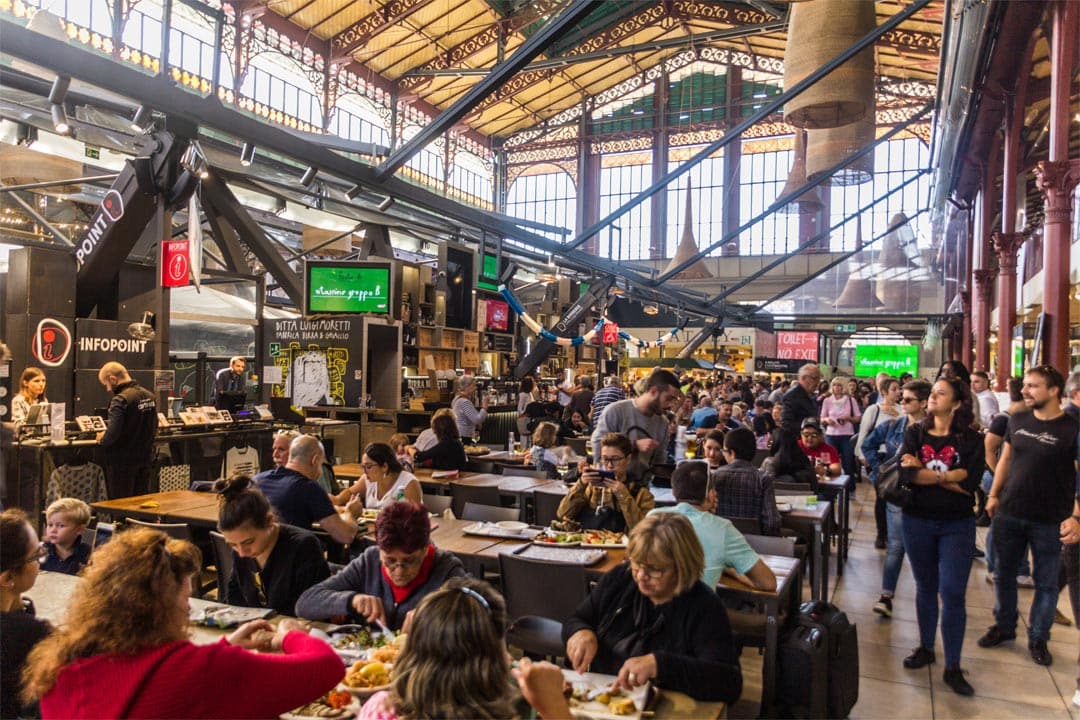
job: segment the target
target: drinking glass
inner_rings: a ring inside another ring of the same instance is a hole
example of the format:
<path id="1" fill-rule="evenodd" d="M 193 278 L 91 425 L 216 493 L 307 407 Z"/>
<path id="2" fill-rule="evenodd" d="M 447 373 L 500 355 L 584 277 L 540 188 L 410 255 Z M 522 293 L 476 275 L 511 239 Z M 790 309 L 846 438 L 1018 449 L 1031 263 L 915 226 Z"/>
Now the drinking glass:
<path id="1" fill-rule="evenodd" d="M 477 446 L 480 440 L 480 432 L 478 428 L 474 428 L 472 433 L 471 440 L 473 447 Z"/>

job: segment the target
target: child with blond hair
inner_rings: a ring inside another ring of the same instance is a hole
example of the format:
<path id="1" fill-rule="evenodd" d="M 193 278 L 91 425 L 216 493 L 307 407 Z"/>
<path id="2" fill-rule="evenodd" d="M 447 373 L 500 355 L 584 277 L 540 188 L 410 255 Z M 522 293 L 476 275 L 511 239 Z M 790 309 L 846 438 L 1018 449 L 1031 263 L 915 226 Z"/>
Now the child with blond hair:
<path id="1" fill-rule="evenodd" d="M 89 522 L 91 514 L 89 506 L 80 499 L 68 497 L 59 499 L 50 504 L 46 511 L 46 523 L 44 545 L 48 552 L 41 564 L 41 570 L 58 572 L 75 575 L 88 563 L 92 547 L 83 541 L 82 534 Z"/>

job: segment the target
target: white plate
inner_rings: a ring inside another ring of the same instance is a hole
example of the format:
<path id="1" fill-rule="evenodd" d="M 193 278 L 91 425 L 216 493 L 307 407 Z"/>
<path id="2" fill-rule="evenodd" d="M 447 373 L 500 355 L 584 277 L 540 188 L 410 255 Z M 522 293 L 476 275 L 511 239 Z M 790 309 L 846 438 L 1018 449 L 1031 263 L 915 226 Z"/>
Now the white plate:
<path id="1" fill-rule="evenodd" d="M 501 529 L 513 532 L 519 532 L 528 528 L 529 526 L 527 523 L 519 521 L 499 521 L 494 524 Z"/>

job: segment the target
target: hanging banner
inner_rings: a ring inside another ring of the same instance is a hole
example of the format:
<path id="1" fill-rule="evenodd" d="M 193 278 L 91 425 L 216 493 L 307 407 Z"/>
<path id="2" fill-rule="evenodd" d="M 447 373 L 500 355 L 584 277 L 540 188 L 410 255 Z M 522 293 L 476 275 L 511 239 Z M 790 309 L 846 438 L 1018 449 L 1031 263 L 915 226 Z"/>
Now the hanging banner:
<path id="1" fill-rule="evenodd" d="M 200 205 L 197 193 L 193 193 L 189 199 L 188 206 L 188 219 L 189 259 L 190 273 L 197 291 L 201 289 L 201 277 L 203 265 L 202 258 L 203 236 Z"/>
<path id="2" fill-rule="evenodd" d="M 186 238 L 181 240 L 166 240 L 161 242 L 161 287 L 181 287 L 189 284 L 190 267 L 189 262 L 189 242 Z"/>
<path id="3" fill-rule="evenodd" d="M 612 322 L 606 322 L 603 328 L 602 339 L 602 343 L 605 345 L 613 345 L 618 342 L 620 329 L 616 323 Z"/>

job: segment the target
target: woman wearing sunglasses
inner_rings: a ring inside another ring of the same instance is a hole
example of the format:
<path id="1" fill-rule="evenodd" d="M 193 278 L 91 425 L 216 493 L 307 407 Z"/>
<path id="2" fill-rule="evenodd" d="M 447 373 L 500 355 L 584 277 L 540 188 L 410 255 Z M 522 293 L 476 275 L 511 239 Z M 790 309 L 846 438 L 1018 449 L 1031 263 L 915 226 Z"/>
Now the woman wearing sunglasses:
<path id="1" fill-rule="evenodd" d="M 425 508 L 417 503 L 393 502 L 380 511 L 375 524 L 376 546 L 369 548 L 338 573 L 304 592 L 296 603 L 297 615 L 316 620 L 346 618 L 352 621 L 381 622 L 395 630 L 404 627 L 408 616 L 426 595 L 437 589 L 449 578 L 465 575 L 464 567 L 459 559 L 451 553 L 436 549 L 430 540 L 430 518 Z"/>
<path id="2" fill-rule="evenodd" d="M 627 435 L 612 432 L 602 436 L 597 468 L 585 467 L 577 481 L 560 503 L 556 513 L 561 521 L 574 520 L 584 528 L 626 532 L 633 528 L 655 505 L 655 500 L 647 484 L 638 473 L 638 466 L 632 462 L 632 445 Z"/>
<path id="3" fill-rule="evenodd" d="M 627 549 L 628 563 L 608 572 L 563 626 L 563 635 L 573 670 L 617 674 L 617 686 L 631 689 L 651 681 L 660 688 L 682 692 L 698 700 L 732 703 L 738 699 L 742 688 L 741 670 L 726 611 L 718 595 L 700 579 L 704 570 L 704 551 L 689 520 L 679 514 L 661 513 L 645 517 L 631 532 Z"/>

